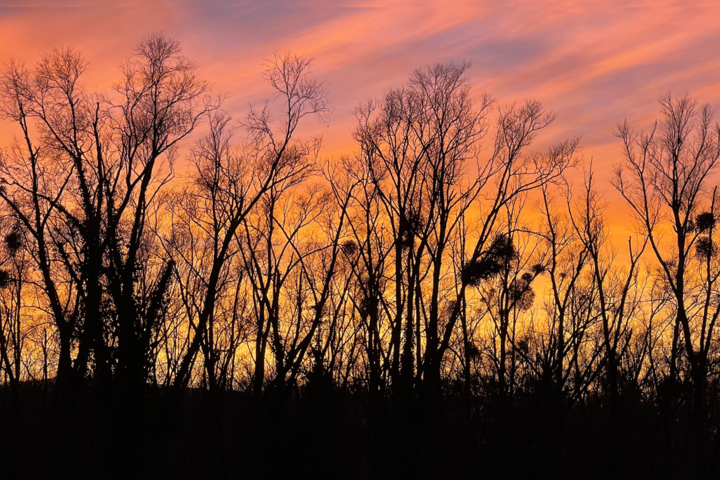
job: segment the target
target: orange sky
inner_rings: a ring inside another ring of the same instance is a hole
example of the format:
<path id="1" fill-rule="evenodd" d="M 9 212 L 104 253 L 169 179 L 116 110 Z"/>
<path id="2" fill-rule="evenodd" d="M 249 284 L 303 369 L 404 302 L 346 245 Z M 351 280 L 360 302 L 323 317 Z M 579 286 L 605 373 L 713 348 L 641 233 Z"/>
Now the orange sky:
<path id="1" fill-rule="evenodd" d="M 720 2 L 687 1 L 549 1 L 446 2 L 402 1 L 364 2 L 324 1 L 207 2 L 197 1 L 102 1 L 11 2 L 0 0 L 0 62 L 15 58 L 32 64 L 42 52 L 59 45 L 76 45 L 90 61 L 89 87 L 106 87 L 116 76 L 115 66 L 142 36 L 159 30 L 181 41 L 188 56 L 200 63 L 202 74 L 212 81 L 216 91 L 228 94 L 225 108 L 239 118 L 249 101 L 260 99 L 269 92 L 259 77 L 263 61 L 277 51 L 289 51 L 315 57 L 315 76 L 328 82 L 333 113 L 329 125 L 315 128 L 324 135 L 324 155 L 331 156 L 352 151 L 353 106 L 404 82 L 412 68 L 455 58 L 473 62 L 471 77 L 477 93 L 488 92 L 503 103 L 535 97 L 558 113 L 558 120 L 544 136 L 544 143 L 569 136 L 581 135 L 584 158 L 593 157 L 601 188 L 605 190 L 612 214 L 626 210 L 606 180 L 621 149 L 612 132 L 617 122 L 626 118 L 637 127 L 649 127 L 657 111 L 657 98 L 661 93 L 687 91 L 720 108 Z M 7 126 L 0 126 L 0 138 L 5 138 Z"/>

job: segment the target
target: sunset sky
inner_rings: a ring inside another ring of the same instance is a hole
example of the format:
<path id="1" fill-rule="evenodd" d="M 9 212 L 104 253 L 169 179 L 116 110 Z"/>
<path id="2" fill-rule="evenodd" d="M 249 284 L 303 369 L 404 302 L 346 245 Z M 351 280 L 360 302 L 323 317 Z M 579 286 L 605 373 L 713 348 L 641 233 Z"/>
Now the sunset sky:
<path id="1" fill-rule="evenodd" d="M 276 52 L 291 52 L 314 57 L 314 76 L 327 81 L 332 112 L 329 125 L 316 127 L 324 135 L 325 157 L 352 152 L 353 106 L 404 82 L 413 68 L 452 59 L 472 61 L 471 79 L 477 96 L 486 91 L 503 103 L 535 98 L 557 112 L 558 120 L 543 137 L 543 144 L 569 136 L 581 136 L 582 154 L 587 159 L 592 157 L 611 206 L 618 201 L 606 179 L 621 150 L 613 132 L 615 124 L 625 118 L 637 127 L 649 127 L 658 110 L 657 97 L 664 92 L 689 92 L 719 108 L 720 104 L 720 9 L 711 2 L 624 1 L 584 2 L 579 1 L 437 2 L 409 1 L 363 2 L 323 1 L 207 2 L 142 1 L 112 2 L 0 2 L 0 62 L 15 58 L 32 65 L 43 51 L 62 45 L 77 46 L 91 63 L 86 82 L 89 88 L 104 88 L 117 77 L 116 65 L 144 35 L 158 31 L 180 40 L 187 55 L 199 63 L 202 75 L 212 81 L 215 92 L 228 94 L 225 108 L 239 118 L 248 103 L 269 94 L 259 75 L 264 60 Z"/>

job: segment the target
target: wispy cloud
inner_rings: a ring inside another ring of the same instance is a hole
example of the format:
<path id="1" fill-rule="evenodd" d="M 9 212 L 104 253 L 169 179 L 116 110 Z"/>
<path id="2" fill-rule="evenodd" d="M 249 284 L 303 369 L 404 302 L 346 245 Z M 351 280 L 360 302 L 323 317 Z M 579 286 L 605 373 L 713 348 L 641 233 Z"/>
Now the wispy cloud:
<path id="1" fill-rule="evenodd" d="M 548 140 L 581 134 L 586 157 L 593 156 L 596 168 L 606 174 L 620 152 L 612 132 L 617 121 L 627 118 L 639 126 L 649 126 L 657 110 L 657 96 L 666 91 L 691 91 L 712 104 L 720 103 L 719 8 L 710 2 L 650 1 L 582 2 L 578 1 L 452 2 L 396 1 L 392 2 L 284 1 L 260 2 L 164 2 L 151 0 L 122 2 L 103 8 L 96 2 L 54 2 L 51 8 L 39 1 L 23 9 L 6 1 L 0 9 L 0 61 L 15 57 L 32 64 L 41 52 L 58 45 L 75 45 L 85 53 L 93 68 L 88 82 L 103 86 L 115 76 L 115 65 L 143 35 L 159 30 L 181 40 L 189 57 L 196 59 L 217 90 L 228 94 L 227 108 L 236 114 L 267 92 L 259 76 L 264 59 L 276 52 L 291 51 L 315 57 L 315 74 L 328 81 L 334 113 L 329 127 L 321 127 L 328 155 L 351 151 L 352 108 L 361 101 L 403 83 L 413 68 L 449 59 L 465 59 L 473 62 L 472 79 L 478 93 L 487 91 L 504 103 L 536 97 L 558 113 L 558 121 L 548 133 Z"/>

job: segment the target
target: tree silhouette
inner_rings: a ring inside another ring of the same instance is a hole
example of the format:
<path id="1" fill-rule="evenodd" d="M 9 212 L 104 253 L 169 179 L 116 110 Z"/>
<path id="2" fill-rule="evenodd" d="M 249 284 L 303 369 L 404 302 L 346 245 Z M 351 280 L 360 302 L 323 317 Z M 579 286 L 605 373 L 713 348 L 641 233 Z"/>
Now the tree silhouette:
<path id="1" fill-rule="evenodd" d="M 0 456 L 9 477 L 259 477 L 304 474 L 342 478 L 506 476 L 524 478 L 686 476 L 708 477 L 718 472 L 720 364 L 716 189 L 713 178 L 720 153 L 720 133 L 711 108 L 686 95 L 660 97 L 660 120 L 642 133 L 621 122 L 616 130 L 622 150 L 611 183 L 623 199 L 613 202 L 593 163 L 581 160 L 577 137 L 535 149 L 556 115 L 534 100 L 503 105 L 471 87 L 468 62 L 447 62 L 416 69 L 406 83 L 356 107 L 353 152 L 339 158 L 322 158 L 322 138 L 304 134 L 312 118 L 329 121 L 328 85 L 311 75 L 312 60 L 295 54 L 275 55 L 263 67 L 269 96 L 233 120 L 177 41 L 156 33 L 143 39 L 121 64 L 113 88 L 92 91 L 85 81 L 89 63 L 73 48 L 52 49 L 31 68 L 10 60 L 0 75 L 0 106 L 5 128 L 17 136 L 0 148 Z M 622 208 L 633 216 L 630 239 L 617 244 L 615 212 Z"/>

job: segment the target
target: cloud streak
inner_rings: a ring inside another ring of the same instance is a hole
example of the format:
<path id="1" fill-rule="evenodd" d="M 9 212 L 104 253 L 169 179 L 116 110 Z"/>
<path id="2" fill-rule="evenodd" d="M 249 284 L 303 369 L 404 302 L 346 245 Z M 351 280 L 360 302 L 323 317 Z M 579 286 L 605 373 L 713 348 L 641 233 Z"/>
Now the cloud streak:
<path id="1" fill-rule="evenodd" d="M 583 2 L 456 2 L 452 8 L 438 2 L 390 2 L 391 7 L 380 7 L 378 2 L 216 2 L 211 7 L 204 2 L 182 2 L 132 2 L 113 7 L 98 7 L 96 2 L 66 2 L 48 9 L 41 1 L 32 8 L 18 8 L 6 3 L 0 10 L 0 62 L 13 57 L 32 64 L 42 52 L 59 45 L 73 45 L 84 52 L 91 64 L 90 86 L 106 86 L 116 75 L 116 63 L 130 52 L 140 37 L 159 30 L 182 41 L 187 55 L 196 60 L 217 91 L 229 94 L 226 108 L 239 117 L 249 102 L 268 93 L 260 78 L 263 60 L 278 52 L 290 51 L 315 57 L 315 74 L 328 82 L 333 113 L 330 125 L 316 128 L 324 134 L 327 156 L 352 152 L 353 106 L 404 82 L 413 68 L 451 59 L 466 59 L 473 63 L 471 77 L 477 93 L 488 92 L 502 103 L 536 98 L 557 112 L 558 119 L 546 136 L 547 141 L 580 135 L 585 156 L 592 156 L 602 178 L 606 176 L 621 151 L 612 133 L 617 122 L 626 119 L 639 126 L 649 126 L 657 111 L 657 97 L 664 92 L 688 90 L 717 107 L 720 102 L 720 60 L 716 53 L 720 32 L 716 21 L 720 10 L 710 2 L 697 2 L 690 8 L 683 2 L 605 2 L 595 7 Z"/>

